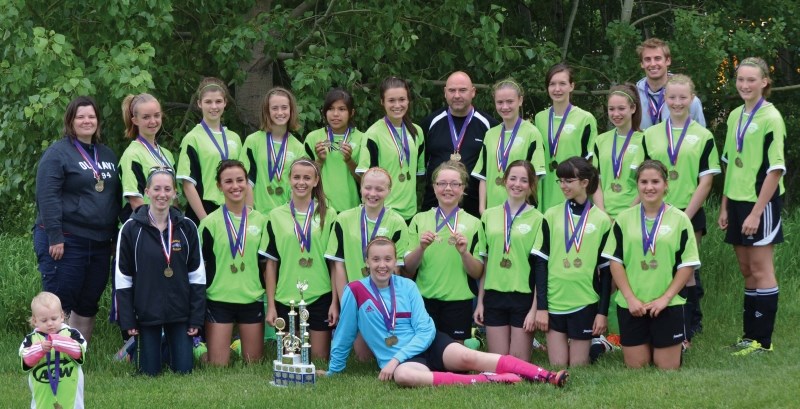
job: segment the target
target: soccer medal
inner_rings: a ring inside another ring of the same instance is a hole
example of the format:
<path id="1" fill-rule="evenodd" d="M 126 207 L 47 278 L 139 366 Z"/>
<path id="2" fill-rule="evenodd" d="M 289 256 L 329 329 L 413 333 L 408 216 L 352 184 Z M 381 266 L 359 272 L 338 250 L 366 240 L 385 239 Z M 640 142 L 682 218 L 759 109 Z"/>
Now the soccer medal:
<path id="1" fill-rule="evenodd" d="M 457 240 L 456 236 L 450 236 L 448 240 L 448 244 L 451 245 L 455 245 L 457 242 Z"/>
<path id="2" fill-rule="evenodd" d="M 104 188 L 104 180 L 100 179 L 97 179 L 97 181 L 94 187 L 97 192 L 103 192 Z"/>
<path id="3" fill-rule="evenodd" d="M 651 259 L 649 263 L 649 267 L 654 270 L 658 268 L 658 263 L 655 259 Z"/>
<path id="4" fill-rule="evenodd" d="M 406 175 L 406 179 L 411 182 L 412 178 L 410 171 L 408 171 Z"/>
<path id="5" fill-rule="evenodd" d="M 233 273 L 237 273 L 238 271 L 237 267 L 233 264 L 231 264 L 230 267 L 230 271 Z"/>
<path id="6" fill-rule="evenodd" d="M 461 161 L 461 156 L 459 152 L 454 152 L 454 153 L 450 155 L 450 160 L 455 161 Z"/>
<path id="7" fill-rule="evenodd" d="M 245 269 L 245 263 L 243 262 L 241 262 L 240 267 L 240 271 L 244 271 Z"/>
<path id="8" fill-rule="evenodd" d="M 267 186 L 267 193 L 270 195 L 274 195 L 275 193 L 274 188 L 271 186 Z"/>
<path id="9" fill-rule="evenodd" d="M 743 162 L 740 157 L 737 157 L 734 162 L 736 167 L 742 168 L 743 166 Z"/>
<path id="10" fill-rule="evenodd" d="M 646 261 L 642 260 L 641 263 L 641 269 L 642 271 L 646 271 L 649 270 L 649 267 Z"/>
<path id="11" fill-rule="evenodd" d="M 676 170 L 673 170 L 669 171 L 669 179 L 672 180 L 677 180 L 679 176 L 679 174 Z"/>
<path id="12" fill-rule="evenodd" d="M 390 335 L 389 337 L 385 338 L 385 343 L 387 347 L 391 347 L 397 344 L 398 343 L 398 339 L 396 335 Z"/>
<path id="13" fill-rule="evenodd" d="M 364 266 L 366 267 L 362 267 L 361 271 L 363 276 L 365 277 L 369 275 L 369 271 L 368 267 Z"/>
<path id="14" fill-rule="evenodd" d="M 279 196 L 283 195 L 284 193 L 284 188 L 280 186 L 275 188 L 275 194 Z"/>
<path id="15" fill-rule="evenodd" d="M 575 258 L 573 261 L 573 266 L 576 268 L 580 268 L 582 265 L 582 260 L 579 258 Z"/>
<path id="16" fill-rule="evenodd" d="M 401 182 L 405 182 L 406 178 L 405 174 L 403 173 L 402 173 L 398 176 L 398 180 Z"/>
<path id="17" fill-rule="evenodd" d="M 564 268 L 568 268 L 570 267 L 570 263 L 568 259 L 566 258 L 563 259 L 563 264 Z"/>
<path id="18" fill-rule="evenodd" d="M 502 186 L 504 182 L 504 181 L 502 176 L 498 176 L 495 180 L 495 184 L 498 186 Z"/>
<path id="19" fill-rule="evenodd" d="M 622 187 L 621 184 L 616 183 L 612 183 L 611 186 L 612 191 L 616 193 L 618 193 L 622 191 Z"/>
<path id="20" fill-rule="evenodd" d="M 306 258 L 300 258 L 299 261 L 299 266 L 304 268 L 308 266 L 308 262 L 307 262 Z"/>
<path id="21" fill-rule="evenodd" d="M 170 266 L 167 266 L 164 270 L 164 276 L 168 278 L 169 278 L 173 276 L 173 271 Z"/>
<path id="22" fill-rule="evenodd" d="M 554 160 L 550 163 L 550 167 L 551 171 L 555 171 L 556 170 L 558 166 L 558 162 L 555 160 Z"/>

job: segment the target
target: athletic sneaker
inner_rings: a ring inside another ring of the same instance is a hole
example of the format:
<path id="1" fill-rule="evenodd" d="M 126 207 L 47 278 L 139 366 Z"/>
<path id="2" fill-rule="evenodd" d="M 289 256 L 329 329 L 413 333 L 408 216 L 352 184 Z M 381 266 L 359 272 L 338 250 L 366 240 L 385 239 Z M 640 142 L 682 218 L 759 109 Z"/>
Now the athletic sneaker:
<path id="1" fill-rule="evenodd" d="M 569 373 L 565 370 L 561 370 L 557 372 L 551 372 L 548 378 L 547 382 L 557 387 L 563 387 L 566 383 L 569 377 Z"/>
<path id="2" fill-rule="evenodd" d="M 500 374 L 489 372 L 480 373 L 485 376 L 488 381 L 495 383 L 504 383 L 511 384 L 520 382 L 523 380 L 519 375 L 511 373 L 502 373 Z"/>
<path id="3" fill-rule="evenodd" d="M 773 352 L 773 347 L 775 343 L 771 344 L 769 348 L 764 348 L 758 341 L 752 340 L 749 345 L 749 346 L 737 352 L 732 353 L 732 355 L 737 356 L 744 356 L 752 354 L 757 354 L 769 352 Z"/>
<path id="4" fill-rule="evenodd" d="M 609 334 L 606 338 L 607 341 L 618 349 L 621 347 L 620 339 L 620 335 L 619 334 L 609 333 Z"/>
<path id="5" fill-rule="evenodd" d="M 598 337 L 596 337 L 592 339 L 592 345 L 600 344 L 604 347 L 606 352 L 610 352 L 615 350 L 619 350 L 620 348 L 619 346 L 614 344 L 608 340 L 605 336 L 601 335 Z"/>
<path id="6" fill-rule="evenodd" d="M 545 345 L 541 343 L 535 338 L 533 338 L 532 345 L 533 349 L 535 350 L 546 351 L 547 349 L 546 345 Z"/>
<path id="7" fill-rule="evenodd" d="M 749 348 L 750 346 L 754 341 L 750 339 L 746 338 L 738 338 L 735 344 L 730 345 L 731 348 L 741 350 Z"/>

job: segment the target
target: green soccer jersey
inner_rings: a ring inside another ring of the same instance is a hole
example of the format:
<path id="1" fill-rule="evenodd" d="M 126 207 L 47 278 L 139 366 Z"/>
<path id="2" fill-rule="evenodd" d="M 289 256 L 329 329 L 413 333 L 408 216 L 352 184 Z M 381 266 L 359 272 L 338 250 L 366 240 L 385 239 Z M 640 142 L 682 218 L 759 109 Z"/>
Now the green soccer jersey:
<path id="1" fill-rule="evenodd" d="M 55 348 L 51 348 L 34 366 L 28 367 L 24 361 L 24 357 L 33 349 L 40 349 L 38 345 L 47 340 L 45 335 L 35 330 L 27 335 L 20 346 L 19 353 L 22 370 L 28 373 L 28 384 L 32 393 L 31 408 L 84 408 L 84 375 L 82 370 L 87 344 L 82 335 L 76 330 L 62 323 L 61 329 L 56 334 L 69 338 L 77 342 L 81 351 L 81 358 L 75 359 L 64 352 L 58 352 L 59 358 L 58 368 L 60 376 L 56 379 L 58 392 L 54 395 L 50 382 L 50 377 L 55 375 L 56 366 L 55 362 L 56 354 Z"/>
<path id="2" fill-rule="evenodd" d="M 361 213 L 363 206 L 359 206 L 339 213 L 330 235 L 325 255 L 327 259 L 344 263 L 348 282 L 355 281 L 365 277 L 362 269 L 366 266 L 362 250 L 362 224 Z M 403 257 L 405 253 L 407 226 L 403 218 L 395 211 L 387 208 L 376 232 L 375 228 L 376 220 L 367 219 L 367 243 L 375 230 L 374 237 L 382 236 L 390 238 L 395 244 L 397 261 L 398 265 L 403 265 Z"/>
<path id="3" fill-rule="evenodd" d="M 761 186 L 767 174 L 774 170 L 781 170 L 783 176 L 786 171 L 784 156 L 784 142 L 786 135 L 786 126 L 780 113 L 771 103 L 765 102 L 755 115 L 746 128 L 741 152 L 737 151 L 736 135 L 741 115 L 741 128 L 744 129 L 750 117 L 749 113 L 742 115 L 743 105 L 737 108 L 731 112 L 727 122 L 727 132 L 721 160 L 727 164 L 724 187 L 724 194 L 730 199 L 740 201 L 753 202 L 757 201 Z M 779 184 L 778 194 L 782 195 L 785 192 L 782 175 Z"/>
<path id="4" fill-rule="evenodd" d="M 671 205 L 667 205 L 657 232 L 655 242 L 655 254 L 649 249 L 644 253 L 644 238 L 640 219 L 641 204 L 620 212 L 617 218 L 602 253 L 603 257 L 622 264 L 633 293 L 643 304 L 662 296 L 669 286 L 677 270 L 684 267 L 700 267 L 700 262 L 693 228 L 689 219 L 683 212 Z M 621 292 L 617 292 L 615 300 L 620 307 L 627 308 L 628 304 Z M 669 306 L 685 304 L 685 299 L 678 294 L 670 301 Z M 646 220 L 648 235 L 653 226 L 654 220 Z"/>
<path id="5" fill-rule="evenodd" d="M 550 109 L 546 109 L 538 113 L 535 117 L 535 125 L 542 135 L 543 149 L 546 167 L 546 174 L 539 177 L 538 186 L 538 208 L 543 212 L 550 208 L 563 202 L 564 197 L 558 184 L 553 162 L 559 163 L 571 157 L 578 156 L 590 159 L 593 154 L 592 150 L 597 134 L 597 123 L 595 117 L 588 112 L 576 106 L 572 106 L 565 122 L 563 117 L 554 115 L 552 125 L 549 118 Z M 558 142 L 555 149 L 555 157 L 550 154 L 551 145 L 549 140 L 559 134 Z M 562 127 L 560 135 L 557 131 Z"/>
<path id="6" fill-rule="evenodd" d="M 613 129 L 598 136 L 594 148 L 594 164 L 600 172 L 600 186 L 603 196 L 604 210 L 612 219 L 623 210 L 629 208 L 638 195 L 637 184 L 635 177 L 636 170 L 644 159 L 644 152 L 642 148 L 643 132 L 634 132 L 622 158 L 621 168 L 618 178 L 614 173 L 612 158 L 614 153 L 619 157 L 624 145 L 626 135 L 617 135 L 617 131 Z M 617 141 L 615 153 L 613 152 L 615 137 Z"/>
<path id="7" fill-rule="evenodd" d="M 489 129 L 486 133 L 477 164 L 472 172 L 472 176 L 486 182 L 486 208 L 502 205 L 507 199 L 506 189 L 502 182 L 502 178 L 506 167 L 515 160 L 526 160 L 532 163 L 538 177 L 545 175 L 544 149 L 541 135 L 536 127 L 529 121 L 523 120 L 511 147 L 507 147 L 514 129 L 506 129 L 505 136 L 505 142 L 506 146 L 500 147 L 500 134 L 503 128 L 502 124 Z M 508 150 L 507 156 L 508 160 L 502 168 L 498 162 L 498 151 Z"/>
<path id="8" fill-rule="evenodd" d="M 680 137 L 683 132 L 683 124 L 672 123 L 672 149 L 670 145 L 667 132 L 667 123 L 672 121 L 668 120 L 650 127 L 645 132 L 643 144 L 645 158 L 659 160 L 669 169 L 669 189 L 664 201 L 685 210 L 698 186 L 700 176 L 721 174 L 718 151 L 714 142 L 713 134 L 696 121 L 692 121 L 679 145 Z M 671 163 L 670 152 L 677 158 L 675 164 Z"/>
<path id="9" fill-rule="evenodd" d="M 176 177 L 191 182 L 195 187 L 201 199 L 215 203 L 220 206 L 224 203 L 224 195 L 216 186 L 216 170 L 223 157 L 217 147 L 225 152 L 227 143 L 227 159 L 241 159 L 240 155 L 242 151 L 241 139 L 237 133 L 225 128 L 226 145 L 223 141 L 223 134 L 219 132 L 212 132 L 216 145 L 199 123 L 183 137 L 181 144 L 181 148 Z"/>
<path id="10" fill-rule="evenodd" d="M 594 280 L 599 265 L 606 262 L 600 256 L 611 230 L 611 219 L 595 205 L 590 208 L 583 225 L 576 237 L 573 230 L 578 227 L 581 213 L 570 209 L 568 213 L 573 225 L 568 225 L 569 221 L 565 217 L 565 208 L 569 206 L 567 201 L 563 201 L 560 205 L 549 208 L 544 216 L 549 227 L 550 235 L 550 252 L 548 262 L 548 310 L 554 313 L 568 313 L 599 301 L 599 296 L 594 288 Z M 569 252 L 565 249 L 570 238 L 572 239 Z"/>
<path id="11" fill-rule="evenodd" d="M 404 219 L 408 220 L 416 214 L 417 208 L 416 176 L 425 175 L 424 150 L 424 140 L 421 128 L 415 124 L 414 126 L 417 132 L 416 138 L 412 137 L 409 131 L 405 133 L 409 149 L 409 161 L 405 159 L 404 148 L 394 143 L 394 137 L 382 118 L 373 124 L 366 132 L 366 139 L 363 151 L 360 155 L 357 173 L 363 174 L 371 167 L 379 166 L 387 171 L 392 177 L 392 189 L 385 201 L 385 206 L 393 209 L 399 213 Z M 396 129 L 399 135 L 402 135 L 401 129 Z"/>
<path id="12" fill-rule="evenodd" d="M 145 204 L 150 204 L 149 199 L 144 193 L 150 169 L 154 167 L 162 167 L 167 166 L 174 169 L 175 163 L 173 155 L 169 150 L 158 145 L 153 146 L 154 151 L 152 152 L 142 143 L 137 140 L 133 140 L 125 150 L 120 159 L 119 168 L 119 173 L 122 185 L 123 197 L 123 204 L 130 197 L 135 197 L 142 198 Z"/>
<path id="13" fill-rule="evenodd" d="M 359 188 L 345 161 L 340 149 L 344 138 L 344 134 L 333 135 L 334 140 L 322 165 L 322 180 L 326 191 L 333 193 L 328 195 L 328 202 L 340 212 L 360 205 L 360 195 Z M 311 132 L 306 136 L 304 145 L 306 155 L 315 160 L 319 159 L 314 148 L 319 141 L 329 141 L 328 128 L 322 128 Z M 358 164 L 360 159 L 366 136 L 356 129 L 351 129 L 347 136 L 347 144 L 352 148 L 351 158 L 354 163 Z"/>
<path id="14" fill-rule="evenodd" d="M 264 256 L 279 262 L 278 279 L 276 288 L 275 301 L 288 306 L 291 299 L 299 303 L 300 295 L 296 286 L 298 281 L 308 281 L 308 289 L 304 294 L 304 298 L 307 303 L 315 302 L 319 297 L 332 291 L 332 286 L 330 274 L 324 255 L 330 235 L 331 229 L 337 216 L 336 211 L 328 206 L 324 224 L 321 224 L 320 215 L 315 211 L 310 227 L 311 239 L 310 250 L 301 250 L 300 242 L 295 232 L 295 221 L 288 203 L 270 212 L 267 224 L 267 233 L 261 242 L 261 251 Z M 307 209 L 295 209 L 295 215 L 301 229 L 305 225 Z"/>
<path id="15" fill-rule="evenodd" d="M 270 181 L 269 166 L 275 167 L 276 163 L 273 158 L 269 157 L 266 131 L 257 131 L 246 138 L 244 145 L 244 154 L 242 158 L 248 173 L 248 178 L 253 188 L 254 208 L 265 214 L 269 214 L 271 210 L 289 202 L 291 192 L 289 172 L 291 163 L 295 160 L 305 155 L 304 148 L 301 142 L 291 134 L 287 135 L 288 145 L 282 159 L 278 162 L 280 171 L 280 178 L 276 172 Z M 282 148 L 282 142 L 276 142 L 273 146 L 273 153 L 276 158 Z"/>
<path id="16" fill-rule="evenodd" d="M 474 295 L 469 286 L 467 273 L 457 249 L 448 241 L 452 233 L 446 225 L 436 232 L 436 215 L 438 208 L 433 208 L 427 211 L 417 214 L 412 220 L 408 230 L 406 249 L 406 255 L 419 246 L 421 234 L 427 231 L 434 232 L 438 237 L 436 241 L 427 247 L 418 266 L 416 282 L 422 296 L 429 299 L 435 299 L 445 301 L 453 301 L 473 299 Z M 457 232 L 465 236 L 468 241 L 467 250 L 476 259 L 483 262 L 481 255 L 485 242 L 480 220 L 460 209 L 457 213 L 458 219 L 457 223 L 451 222 L 456 225 Z"/>
<path id="17" fill-rule="evenodd" d="M 486 246 L 480 251 L 485 261 L 484 289 L 505 292 L 531 293 L 530 282 L 531 271 L 528 256 L 532 253 L 546 258 L 547 237 L 543 234 L 543 217 L 541 213 L 530 205 L 512 221 L 509 251 L 505 253 L 506 220 L 504 206 L 500 205 L 486 210 L 481 217 L 482 228 L 485 234 Z"/>
<path id="18" fill-rule="evenodd" d="M 215 301 L 242 304 L 252 303 L 261 300 L 264 294 L 261 272 L 258 261 L 260 244 L 265 231 L 267 218 L 257 210 L 249 210 L 247 214 L 243 254 L 236 249 L 230 241 L 222 206 L 201 221 L 199 229 L 206 268 L 207 282 L 207 299 Z M 241 218 L 229 213 L 236 236 L 230 235 L 234 242 L 240 231 Z"/>

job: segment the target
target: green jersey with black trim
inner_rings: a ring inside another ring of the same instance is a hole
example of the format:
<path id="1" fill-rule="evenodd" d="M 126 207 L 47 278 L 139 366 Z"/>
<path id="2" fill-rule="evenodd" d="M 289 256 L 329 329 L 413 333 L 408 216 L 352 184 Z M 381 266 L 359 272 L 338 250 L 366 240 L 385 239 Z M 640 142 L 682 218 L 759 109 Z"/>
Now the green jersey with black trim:
<path id="1" fill-rule="evenodd" d="M 679 149 L 676 164 L 672 166 L 668 152 L 669 146 L 666 129 L 667 120 L 648 128 L 645 132 L 643 144 L 645 158 L 658 160 L 666 166 L 670 173 L 669 188 L 665 201 L 681 209 L 687 208 L 702 176 L 720 174 L 721 170 L 719 163 L 719 155 L 714 142 L 713 134 L 696 121 L 691 121 Z M 677 145 L 680 136 L 683 131 L 682 125 L 672 122 L 673 145 Z M 676 174 L 677 178 L 673 179 Z"/>
<path id="2" fill-rule="evenodd" d="M 321 169 L 323 184 L 327 192 L 336 193 L 328 195 L 328 202 L 340 212 L 345 210 L 354 208 L 360 204 L 360 194 L 358 184 L 348 168 L 340 149 L 345 134 L 334 134 L 334 141 L 326 156 Z M 311 132 L 306 136 L 304 144 L 305 154 L 315 160 L 319 159 L 314 146 L 319 142 L 328 140 L 327 128 L 322 128 Z M 366 137 L 363 133 L 352 127 L 346 143 L 352 148 L 351 158 L 354 163 L 358 164 Z"/>
<path id="3" fill-rule="evenodd" d="M 475 296 L 469 286 L 470 277 L 468 276 L 460 255 L 454 245 L 447 243 L 452 234 L 446 225 L 436 232 L 436 213 L 438 208 L 432 208 L 413 217 L 408 232 L 406 250 L 406 255 L 418 247 L 422 233 L 429 231 L 436 233 L 438 237 L 436 241 L 427 247 L 423 253 L 417 272 L 416 282 L 422 296 L 429 299 L 435 299 L 445 301 L 455 301 L 471 299 Z M 460 209 L 457 213 L 458 217 L 457 232 L 465 236 L 468 242 L 467 250 L 476 259 L 483 263 L 481 255 L 485 242 L 483 231 L 480 220 Z"/>
<path id="4" fill-rule="evenodd" d="M 19 348 L 20 361 L 22 370 L 28 373 L 28 382 L 32 395 L 31 408 L 84 408 L 84 374 L 82 370 L 86 351 L 87 343 L 79 331 L 63 324 L 56 334 L 69 338 L 78 343 L 82 354 L 77 360 L 64 352 L 60 352 L 58 386 L 56 395 L 53 394 L 48 375 L 55 376 L 55 364 L 56 350 L 52 347 L 34 366 L 29 367 L 25 364 L 24 357 L 31 349 L 42 348 L 37 345 L 47 340 L 46 335 L 36 330 L 26 335 Z M 48 367 L 48 355 L 51 363 Z"/>
<path id="5" fill-rule="evenodd" d="M 425 148 L 423 132 L 419 126 L 414 124 L 417 134 L 415 138 L 406 130 L 406 136 L 409 148 L 410 160 L 406 162 L 404 152 L 401 166 L 397 148 L 394 142 L 394 137 L 387 128 L 386 124 L 383 118 L 374 123 L 366 132 L 366 139 L 356 172 L 362 174 L 372 167 L 378 166 L 386 170 L 392 178 L 392 189 L 385 201 L 385 206 L 394 209 L 407 221 L 417 213 L 417 185 L 415 176 L 425 175 L 424 151 Z M 400 128 L 396 128 L 398 134 L 402 135 Z M 402 174 L 404 181 L 399 181 Z M 404 149 L 400 147 L 400 153 Z"/>
<path id="6" fill-rule="evenodd" d="M 175 163 L 173 155 L 169 150 L 159 145 L 156 148 L 161 155 L 161 159 L 154 157 L 146 146 L 134 139 L 125 150 L 121 156 L 118 169 L 122 185 L 123 203 L 130 197 L 137 197 L 142 199 L 145 204 L 150 204 L 150 199 L 144 193 L 150 169 L 154 167 L 168 166 L 163 163 L 164 159 L 174 171 Z"/>
<path id="7" fill-rule="evenodd" d="M 786 128 L 782 116 L 772 103 L 764 102 L 747 128 L 743 141 L 743 148 L 741 152 L 737 152 L 736 145 L 736 134 L 740 117 L 744 106 L 740 106 L 732 111 L 727 120 L 727 132 L 721 160 L 727 164 L 724 186 L 724 195 L 733 200 L 751 202 L 757 202 L 760 189 L 767 174 L 774 170 L 781 170 L 782 174 L 777 194 L 782 195 L 785 191 L 783 177 L 787 171 L 784 156 L 784 141 L 786 137 Z M 749 114 L 744 114 L 740 120 L 743 128 L 749 119 Z"/>
<path id="8" fill-rule="evenodd" d="M 654 300 L 664 294 L 678 269 L 685 267 L 700 267 L 700 261 L 693 227 L 687 215 L 674 206 L 668 205 L 663 215 L 656 237 L 655 255 L 649 249 L 645 255 L 643 248 L 644 244 L 640 215 L 641 203 L 620 213 L 617 218 L 602 253 L 603 257 L 622 264 L 632 291 L 637 298 L 644 303 Z M 627 308 L 628 304 L 621 292 L 617 292 L 615 300 L 620 307 Z M 687 301 L 682 297 L 677 295 L 670 300 L 669 306 L 682 305 Z M 652 229 L 654 220 L 646 220 L 646 227 L 648 232 Z M 657 264 L 655 269 L 650 266 L 653 259 Z M 643 262 L 648 265 L 645 271 Z"/>
<path id="9" fill-rule="evenodd" d="M 220 206 L 224 203 L 224 195 L 216 186 L 216 171 L 222 158 L 216 147 L 200 124 L 198 124 L 184 136 L 182 140 L 176 178 L 191 182 L 195 187 L 201 199 L 212 202 Z M 228 150 L 228 159 L 241 159 L 242 146 L 240 136 L 226 127 L 225 132 Z M 224 152 L 222 132 L 212 132 L 215 139 Z"/>
<path id="10" fill-rule="evenodd" d="M 263 238 L 260 251 L 266 257 L 279 262 L 278 278 L 274 300 L 287 306 L 291 300 L 299 303 L 300 295 L 296 286 L 298 281 L 308 281 L 308 289 L 304 294 L 304 298 L 307 303 L 315 302 L 319 297 L 332 291 L 331 277 L 324 253 L 328 245 L 331 229 L 337 216 L 336 210 L 328 206 L 323 226 L 316 210 L 317 205 L 315 201 L 315 212 L 311 224 L 311 246 L 309 251 L 301 251 L 300 243 L 295 232 L 295 222 L 292 216 L 290 205 L 286 204 L 276 208 L 269 214 L 267 225 L 267 233 Z M 306 209 L 301 210 L 296 208 L 295 214 L 302 229 L 306 220 Z M 302 259 L 311 259 L 310 265 L 300 264 Z"/>
<path id="11" fill-rule="evenodd" d="M 549 120 L 549 108 L 539 112 L 535 117 L 534 122 L 542 137 L 544 158 L 546 167 L 546 174 L 538 178 L 538 209 L 543 212 L 550 208 L 564 202 L 564 196 L 557 182 L 557 177 L 551 165 L 554 160 L 559 163 L 571 157 L 578 156 L 590 159 L 593 155 L 593 147 L 598 133 L 597 128 L 597 122 L 594 116 L 588 112 L 576 106 L 572 106 L 560 135 L 555 157 L 550 155 L 550 144 L 548 136 Z M 554 115 L 552 127 L 553 139 L 563 120 L 562 116 Z"/>
<path id="12" fill-rule="evenodd" d="M 589 209 L 579 250 L 574 242 L 568 253 L 566 249 L 565 232 L 571 236 L 573 232 L 565 223 L 565 208 L 569 203 L 563 200 L 562 203 L 547 210 L 544 217 L 547 221 L 550 233 L 550 251 L 548 263 L 548 308 L 550 312 L 561 313 L 572 312 L 588 305 L 598 302 L 600 298 L 594 288 L 594 281 L 598 266 L 606 262 L 601 256 L 612 225 L 611 218 L 595 205 Z M 577 227 L 581 214 L 570 209 L 573 226 Z M 579 260 L 577 267 L 575 260 Z"/>
<path id="13" fill-rule="evenodd" d="M 253 190 L 254 208 L 265 214 L 269 214 L 271 210 L 289 202 L 291 191 L 289 172 L 291 163 L 295 160 L 305 155 L 303 145 L 295 136 L 290 133 L 287 139 L 289 145 L 286 150 L 283 170 L 280 180 L 276 175 L 270 181 L 268 166 L 268 152 L 266 139 L 267 135 L 265 131 L 258 131 L 247 136 L 244 145 L 244 154 L 242 158 Z M 275 155 L 282 146 L 282 142 L 274 142 Z M 282 189 L 282 194 L 278 194 L 277 188 Z M 271 189 L 273 194 L 268 193 Z"/>
<path id="14" fill-rule="evenodd" d="M 363 257 L 361 243 L 361 210 L 364 206 L 359 206 L 339 213 L 332 230 L 325 254 L 325 258 L 335 261 L 344 262 L 348 281 L 356 281 L 366 276 L 361 271 L 366 265 Z M 393 210 L 387 208 L 376 233 L 375 237 L 382 236 L 390 238 L 395 244 L 397 264 L 403 266 L 403 257 L 405 253 L 406 236 L 408 228 L 403 217 Z M 371 235 L 375 227 L 376 220 L 367 218 L 368 229 L 368 235 Z"/>
<path id="15" fill-rule="evenodd" d="M 613 145 L 615 134 L 617 139 L 617 153 L 618 157 L 626 138 L 626 134 L 618 135 L 613 129 L 598 136 L 595 143 L 593 161 L 600 174 L 600 188 L 602 189 L 604 210 L 613 220 L 619 212 L 630 207 L 638 195 L 637 183 L 635 179 L 636 170 L 644 159 L 644 152 L 642 145 L 644 134 L 638 130 L 634 132 L 623 157 L 619 178 L 615 177 L 612 163 Z M 615 192 L 613 186 L 618 186 L 619 191 Z"/>
<path id="16" fill-rule="evenodd" d="M 486 182 L 486 208 L 502 205 L 507 199 L 507 194 L 505 186 L 496 184 L 498 178 L 502 179 L 505 169 L 498 169 L 498 159 L 497 149 L 500 142 L 500 133 L 503 128 L 502 124 L 489 129 L 486 133 L 477 164 L 472 172 L 472 176 Z M 525 160 L 530 161 L 539 178 L 545 174 L 544 147 L 539 130 L 529 121 L 523 119 L 512 146 L 509 150 L 506 166 L 517 160 Z M 506 130 L 504 142 L 508 143 L 514 128 Z"/>
<path id="17" fill-rule="evenodd" d="M 259 246 L 265 233 L 267 218 L 257 210 L 251 210 L 247 212 L 247 218 L 244 254 L 232 254 L 222 206 L 202 220 L 199 226 L 199 233 L 202 243 L 203 256 L 205 261 L 207 286 L 206 295 L 209 300 L 232 303 L 245 304 L 256 302 L 262 299 L 265 292 L 262 283 L 263 278 L 259 266 Z M 229 213 L 235 230 L 239 235 L 239 226 L 241 222 L 241 218 Z"/>
<path id="18" fill-rule="evenodd" d="M 531 293 L 530 282 L 531 271 L 529 261 L 529 256 L 532 251 L 541 251 L 546 239 L 542 232 L 543 216 L 539 211 L 530 205 L 514 219 L 511 230 L 511 236 L 509 252 L 505 253 L 504 245 L 505 241 L 505 229 L 504 206 L 500 205 L 485 210 L 481 218 L 482 227 L 484 231 L 486 243 L 481 253 L 485 261 L 484 289 L 505 292 Z M 511 263 L 509 268 L 502 267 L 503 259 Z"/>

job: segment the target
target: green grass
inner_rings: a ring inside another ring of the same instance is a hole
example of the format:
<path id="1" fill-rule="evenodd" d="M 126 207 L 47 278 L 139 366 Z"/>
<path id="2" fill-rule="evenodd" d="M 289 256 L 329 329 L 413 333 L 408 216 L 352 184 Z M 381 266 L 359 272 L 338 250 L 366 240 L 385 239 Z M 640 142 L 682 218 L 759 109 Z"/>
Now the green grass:
<path id="1" fill-rule="evenodd" d="M 85 396 L 87 407 L 112 408 L 165 407 L 188 408 L 226 407 L 432 407 L 454 408 L 475 407 L 489 408 L 526 407 L 612 408 L 688 407 L 797 408 L 800 387 L 800 338 L 794 330 L 800 325 L 800 278 L 795 267 L 800 265 L 800 245 L 792 239 L 800 232 L 799 217 L 785 220 L 786 243 L 777 247 L 776 263 L 781 294 L 775 340 L 776 351 L 772 354 L 739 358 L 732 357 L 724 346 L 733 342 L 740 335 L 741 319 L 742 280 L 731 247 L 722 243 L 722 234 L 711 222 L 716 218 L 714 209 L 709 209 L 709 233 L 702 244 L 703 277 L 706 289 L 704 332 L 696 338 L 681 371 L 664 372 L 653 369 L 631 370 L 624 368 L 620 352 L 606 356 L 592 367 L 572 369 L 570 384 L 563 391 L 544 385 L 529 384 L 407 389 L 378 381 L 375 365 L 351 362 L 345 374 L 331 378 L 320 379 L 314 388 L 277 388 L 269 386 L 272 366 L 268 363 L 245 366 L 238 362 L 227 368 L 200 368 L 189 376 L 165 375 L 155 378 L 136 376 L 128 364 L 115 362 L 110 358 L 121 344 L 117 328 L 104 321 L 99 323 L 84 366 L 86 378 Z M 29 236 L 0 235 L 0 399 L 0 407 L 19 408 L 31 404 L 26 376 L 19 369 L 18 346 L 27 328 L 30 298 L 40 289 L 40 283 Z M 535 352 L 533 361 L 546 366 L 546 354 Z M 108 297 L 106 293 L 99 317 L 107 315 Z"/>

